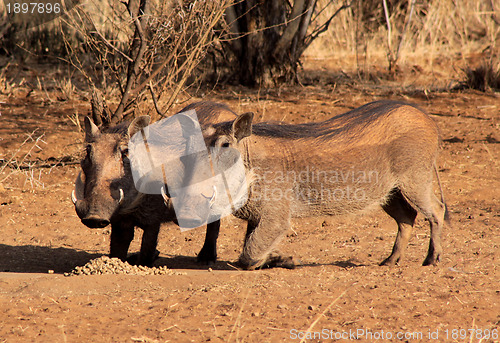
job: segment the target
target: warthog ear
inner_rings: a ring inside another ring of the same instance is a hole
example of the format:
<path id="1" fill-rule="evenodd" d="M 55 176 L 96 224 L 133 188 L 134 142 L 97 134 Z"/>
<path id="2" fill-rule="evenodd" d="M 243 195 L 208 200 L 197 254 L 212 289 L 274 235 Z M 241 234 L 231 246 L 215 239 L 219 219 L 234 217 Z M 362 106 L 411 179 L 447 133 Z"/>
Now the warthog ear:
<path id="1" fill-rule="evenodd" d="M 150 121 L 150 117 L 146 115 L 142 116 L 140 116 L 134 119 L 130 124 L 128 128 L 128 133 L 129 137 L 131 137 L 142 129 L 149 125 Z"/>
<path id="2" fill-rule="evenodd" d="M 99 128 L 94 124 L 90 118 L 86 116 L 84 119 L 85 138 L 85 142 L 91 142 L 95 136 L 99 135 Z"/>
<path id="3" fill-rule="evenodd" d="M 252 121 L 254 116 L 254 112 L 248 112 L 242 114 L 235 119 L 232 126 L 232 132 L 237 141 L 239 141 L 244 138 L 250 136 L 252 132 Z"/>
<path id="4" fill-rule="evenodd" d="M 200 127 L 198 122 L 197 122 L 191 117 L 187 115 L 181 114 L 177 114 L 176 116 L 181 126 L 183 137 L 187 139 L 191 137 L 195 134 L 196 134 L 196 128 Z"/>

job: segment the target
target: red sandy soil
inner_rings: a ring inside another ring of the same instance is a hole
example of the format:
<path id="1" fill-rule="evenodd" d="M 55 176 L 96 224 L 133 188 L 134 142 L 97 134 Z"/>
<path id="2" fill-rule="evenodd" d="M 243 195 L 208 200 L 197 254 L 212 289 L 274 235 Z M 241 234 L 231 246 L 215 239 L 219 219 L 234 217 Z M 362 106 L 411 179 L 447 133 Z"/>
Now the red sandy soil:
<path id="1" fill-rule="evenodd" d="M 442 184 L 451 215 L 451 223 L 443 231 L 444 252 L 439 266 L 422 267 L 429 240 L 428 223 L 419 215 L 404 261 L 397 267 L 382 267 L 377 264 L 390 254 L 397 230 L 395 222 L 381 210 L 354 217 L 322 217 L 293 220 L 293 229 L 282 242 L 281 249 L 302 262 L 295 270 L 278 269 L 239 271 L 232 267 L 241 250 L 245 224 L 233 218 L 224 218 L 219 241 L 219 260 L 212 269 L 196 264 L 195 257 L 203 242 L 204 229 L 200 228 L 182 233 L 174 224 L 162 227 L 158 248 L 161 253 L 156 263 L 187 274 L 154 276 L 114 275 L 65 277 L 64 273 L 108 252 L 110 228 L 91 230 L 80 223 L 69 197 L 79 168 L 77 164 L 21 170 L 0 166 L 0 342 L 271 342 L 298 341 L 308 329 L 324 335 L 306 341 L 347 341 L 357 337 L 361 341 L 456 342 L 498 342 L 500 318 L 499 228 L 500 224 L 500 102 L 498 93 L 483 93 L 471 90 L 453 92 L 399 87 L 397 81 L 365 84 L 345 80 L 340 82 L 333 77 L 305 85 L 264 92 L 235 87 L 218 89 L 204 98 L 226 103 L 238 112 L 255 111 L 258 120 L 282 120 L 295 123 L 322 120 L 374 100 L 395 99 L 416 103 L 429 113 L 439 126 L 444 141 L 438 162 Z M 39 89 L 28 81 L 0 94 L 0 158 L 21 162 L 27 151 L 33 148 L 26 160 L 56 158 L 78 155 L 82 149 L 82 134 L 70 119 L 76 111 L 81 119 L 89 111 L 89 103 L 78 94 L 66 101 L 56 90 Z M 138 251 L 141 233 L 138 229 L 130 252 Z M 23 73 L 35 86 L 36 67 Z M 36 147 L 31 139 L 23 144 L 30 134 L 33 139 L 42 136 Z M 485 337 L 487 330 L 496 332 L 497 336 Z M 407 334 L 398 340 L 397 333 Z"/>

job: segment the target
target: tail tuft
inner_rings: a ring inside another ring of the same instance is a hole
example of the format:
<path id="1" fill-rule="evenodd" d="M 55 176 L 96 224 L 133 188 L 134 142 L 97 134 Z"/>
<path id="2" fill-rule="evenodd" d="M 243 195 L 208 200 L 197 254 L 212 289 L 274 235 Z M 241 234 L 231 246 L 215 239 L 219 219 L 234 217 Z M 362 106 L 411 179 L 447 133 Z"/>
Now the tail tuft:
<path id="1" fill-rule="evenodd" d="M 451 219 L 450 217 L 450 213 L 448 209 L 448 206 L 445 204 L 444 203 L 445 208 L 444 219 L 447 224 L 450 224 Z"/>

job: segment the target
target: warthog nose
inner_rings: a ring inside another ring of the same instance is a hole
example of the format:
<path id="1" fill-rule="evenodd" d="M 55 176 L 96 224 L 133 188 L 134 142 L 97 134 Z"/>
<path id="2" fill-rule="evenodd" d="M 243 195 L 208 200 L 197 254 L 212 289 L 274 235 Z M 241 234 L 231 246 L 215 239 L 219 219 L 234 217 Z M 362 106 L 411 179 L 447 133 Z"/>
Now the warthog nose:
<path id="1" fill-rule="evenodd" d="M 81 220 L 83 224 L 90 228 L 103 228 L 110 224 L 109 220 L 104 219 L 99 217 L 93 216 L 89 217 L 88 217 Z"/>
<path id="2" fill-rule="evenodd" d="M 183 217 L 185 218 L 180 217 L 182 218 L 177 218 L 178 223 L 181 228 L 189 229 L 196 228 L 205 224 L 203 220 L 201 218 Z"/>

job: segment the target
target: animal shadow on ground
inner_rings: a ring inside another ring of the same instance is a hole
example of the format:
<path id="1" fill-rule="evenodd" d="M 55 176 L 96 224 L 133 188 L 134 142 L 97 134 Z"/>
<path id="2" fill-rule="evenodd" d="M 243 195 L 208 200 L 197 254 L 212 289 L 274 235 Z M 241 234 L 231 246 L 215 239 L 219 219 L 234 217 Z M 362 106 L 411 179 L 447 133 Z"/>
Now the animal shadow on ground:
<path id="1" fill-rule="evenodd" d="M 155 266 L 166 266 L 171 269 L 194 269 L 204 270 L 208 268 L 211 268 L 215 270 L 238 270 L 239 267 L 236 261 L 217 260 L 214 264 L 207 265 L 196 262 L 196 259 L 192 256 L 177 256 L 171 255 L 167 257 L 159 257 L 155 262 Z M 369 264 L 360 263 L 360 262 L 351 259 L 343 261 L 337 261 L 329 263 L 302 263 L 297 259 L 295 268 L 328 266 L 337 266 L 345 269 L 365 266 L 369 266 Z M 262 268 L 267 269 L 281 268 L 279 267 L 274 267 L 270 268 Z"/>
<path id="2" fill-rule="evenodd" d="M 91 260 L 103 256 L 103 253 L 93 253 L 76 249 L 61 247 L 55 248 L 43 246 L 26 245 L 20 246 L 0 245 L 0 272 L 29 273 L 47 273 L 50 269 L 57 273 L 62 273 L 71 272 L 75 267 L 84 265 Z M 197 263 L 195 256 L 171 256 L 166 257 L 160 256 L 154 263 L 155 266 L 166 266 L 171 269 L 193 269 L 206 270 L 208 267 L 219 270 L 235 270 L 229 265 L 230 261 L 217 261 L 215 264 L 209 265 Z"/>
<path id="3" fill-rule="evenodd" d="M 348 259 L 348 260 L 335 261 L 330 263 L 301 263 L 299 262 L 296 267 L 298 268 L 303 267 L 310 267 L 329 266 L 335 266 L 340 267 L 345 269 L 365 266 L 369 266 L 371 264 L 367 264 L 361 263 L 352 259 Z"/>
<path id="4" fill-rule="evenodd" d="M 154 266 L 165 266 L 170 269 L 181 269 L 206 270 L 209 268 L 216 270 L 236 270 L 235 262 L 222 260 L 218 260 L 214 263 L 206 264 L 197 262 L 195 256 L 173 255 L 163 255 L 155 260 Z"/>
<path id="5" fill-rule="evenodd" d="M 47 273 L 50 269 L 57 273 L 62 273 L 69 272 L 78 266 L 82 266 L 93 259 L 103 256 L 101 253 L 93 253 L 76 249 L 61 247 L 55 248 L 43 246 L 26 245 L 20 246 L 13 246 L 0 244 L 0 272 L 29 273 Z M 205 270 L 209 268 L 216 270 L 238 270 L 235 261 L 218 260 L 213 264 L 208 265 L 196 262 L 196 256 L 172 255 L 162 255 L 153 264 L 158 267 L 162 266 L 166 266 L 171 269 Z M 306 267 L 317 267 L 321 265 L 332 265 L 344 268 L 352 268 L 366 265 L 350 260 L 321 264 L 316 263 L 308 264 L 297 263 L 297 268 Z"/>
<path id="6" fill-rule="evenodd" d="M 349 268 L 353 268 L 357 267 L 368 266 L 367 264 L 356 262 L 351 259 L 347 259 L 349 260 L 341 261 L 337 261 L 330 264 L 336 266 L 341 267 L 346 269 Z"/>
<path id="7" fill-rule="evenodd" d="M 192 256 L 178 256 L 170 255 L 167 257 L 160 256 L 155 262 L 155 266 L 166 266 L 171 269 L 197 269 L 204 270 L 208 268 L 211 268 L 215 270 L 238 270 L 239 267 L 236 261 L 230 261 L 218 260 L 213 264 L 207 265 L 196 262 L 196 258 Z M 349 258 L 348 260 L 336 261 L 329 263 L 303 263 L 299 260 L 296 260 L 296 264 L 295 268 L 330 266 L 337 266 L 346 269 L 367 266 L 371 266 L 369 264 L 362 263 Z M 279 267 L 274 267 L 270 268 L 262 268 L 267 269 L 281 268 Z"/>
<path id="8" fill-rule="evenodd" d="M 41 246 L 28 245 L 18 246 L 13 246 L 0 244 L 0 256 L 3 256 L 0 260 L 0 272 L 37 273 L 47 273 L 50 269 L 57 273 L 69 272 L 77 266 L 82 266 L 90 260 L 102 256 L 102 254 L 92 253 L 76 249 L 62 247 L 56 248 Z"/>

